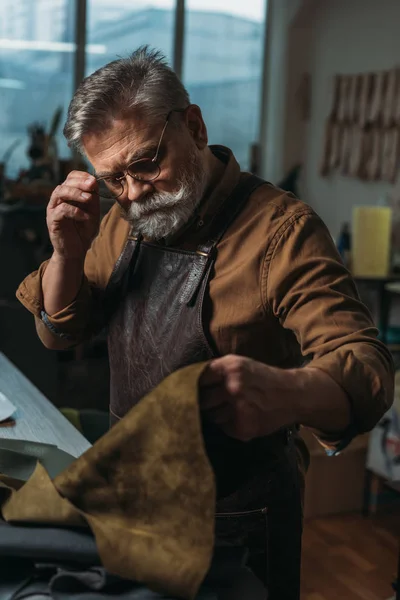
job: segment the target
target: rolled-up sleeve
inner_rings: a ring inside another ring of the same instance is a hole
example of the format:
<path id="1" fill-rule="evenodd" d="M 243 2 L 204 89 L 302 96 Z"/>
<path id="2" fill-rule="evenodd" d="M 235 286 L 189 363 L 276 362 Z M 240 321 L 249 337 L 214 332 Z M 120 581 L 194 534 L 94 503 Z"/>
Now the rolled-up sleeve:
<path id="1" fill-rule="evenodd" d="M 318 437 L 330 447 L 340 449 L 350 441 L 354 435 L 371 430 L 393 402 L 394 384 L 394 371 L 392 358 L 387 348 L 377 338 L 378 333 L 369 311 L 360 299 L 354 281 L 342 262 L 328 230 L 319 217 L 309 207 L 299 210 L 288 218 L 275 235 L 266 255 L 264 276 L 266 309 L 272 311 L 283 327 L 294 332 L 308 365 L 326 372 L 346 393 L 349 400 L 352 419 L 350 428 L 338 435 L 331 432 L 319 432 Z"/>
<path id="2" fill-rule="evenodd" d="M 43 276 L 49 261 L 44 262 L 37 271 L 27 276 L 20 285 L 16 294 L 21 303 L 34 315 L 38 335 L 45 346 L 52 349 L 62 350 L 78 344 L 88 339 L 98 332 L 104 325 L 103 296 L 111 272 L 125 241 L 127 233 L 127 226 L 120 227 L 118 213 L 112 209 L 102 220 L 100 231 L 86 257 L 81 287 L 75 299 L 67 306 L 55 314 L 49 315 L 45 313 L 44 308 L 42 285 Z"/>
<path id="3" fill-rule="evenodd" d="M 17 297 L 24 306 L 34 315 L 37 333 L 45 346 L 52 349 L 62 350 L 76 345 L 88 338 L 101 328 L 101 306 L 100 295 L 96 289 L 90 285 L 88 278 L 84 275 L 81 287 L 74 301 L 54 315 L 47 315 L 44 310 L 42 286 L 42 281 L 48 262 L 47 260 L 38 270 L 26 277 L 17 290 Z"/>

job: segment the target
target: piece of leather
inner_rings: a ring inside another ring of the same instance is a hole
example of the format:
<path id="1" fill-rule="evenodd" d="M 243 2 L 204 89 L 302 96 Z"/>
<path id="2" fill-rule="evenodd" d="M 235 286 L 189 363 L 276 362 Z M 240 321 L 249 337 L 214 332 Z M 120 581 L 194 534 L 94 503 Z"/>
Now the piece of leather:
<path id="1" fill-rule="evenodd" d="M 210 566 L 214 542 L 215 483 L 213 473 L 204 448 L 198 405 L 198 380 L 205 367 L 203 363 L 194 365 L 173 374 L 139 403 L 114 427 L 52 481 L 43 466 L 39 463 L 30 479 L 17 491 L 8 490 L 0 499 L 2 515 L 8 521 L 31 522 L 75 526 L 89 525 L 94 534 L 102 564 L 111 573 L 146 584 L 149 588 L 183 598 L 194 598 Z"/>
<path id="2" fill-rule="evenodd" d="M 4 428 L 9 427 L 14 427 L 16 423 L 14 419 L 10 418 L 5 420 L 4 420 L 0 422 L 0 427 Z"/>

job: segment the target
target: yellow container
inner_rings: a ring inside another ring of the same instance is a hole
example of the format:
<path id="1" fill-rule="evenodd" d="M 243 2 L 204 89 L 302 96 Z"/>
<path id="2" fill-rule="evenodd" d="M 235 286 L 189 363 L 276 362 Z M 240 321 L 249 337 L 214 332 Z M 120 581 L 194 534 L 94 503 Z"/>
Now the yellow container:
<path id="1" fill-rule="evenodd" d="M 355 276 L 362 277 L 383 277 L 389 275 L 390 269 L 391 237 L 392 219 L 392 209 L 388 207 L 365 207 L 361 206 L 353 208 L 352 245 L 352 271 Z"/>

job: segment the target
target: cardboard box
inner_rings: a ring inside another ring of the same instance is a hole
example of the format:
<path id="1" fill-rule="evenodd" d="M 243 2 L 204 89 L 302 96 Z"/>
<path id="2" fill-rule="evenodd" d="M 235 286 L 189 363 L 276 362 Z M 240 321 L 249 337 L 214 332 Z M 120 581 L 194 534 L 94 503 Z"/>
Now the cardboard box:
<path id="1" fill-rule="evenodd" d="M 337 456 L 329 457 L 313 435 L 309 430 L 302 428 L 301 434 L 309 449 L 311 457 L 310 467 L 306 476 L 306 484 L 304 514 L 306 518 L 349 512 L 361 512 L 363 504 L 366 460 L 369 434 L 359 436 L 341 453 Z"/>
<path id="2" fill-rule="evenodd" d="M 370 437 L 368 454 L 367 459 L 367 467 L 375 474 L 391 482 L 400 483 L 400 371 L 396 371 L 395 378 L 395 391 L 393 404 L 373 430 Z"/>

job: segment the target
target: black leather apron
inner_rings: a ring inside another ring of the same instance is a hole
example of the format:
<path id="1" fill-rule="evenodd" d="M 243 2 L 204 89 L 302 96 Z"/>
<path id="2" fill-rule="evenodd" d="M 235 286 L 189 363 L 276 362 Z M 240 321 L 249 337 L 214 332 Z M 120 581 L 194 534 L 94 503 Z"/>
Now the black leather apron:
<path id="1" fill-rule="evenodd" d="M 217 355 L 203 328 L 203 302 L 216 257 L 217 245 L 254 190 L 265 182 L 254 176 L 243 178 L 212 221 L 210 239 L 194 252 L 145 242 L 130 235 L 111 276 L 106 295 L 109 328 L 108 339 L 111 380 L 110 413 L 112 423 L 121 418 L 138 402 L 172 372 L 191 364 L 211 359 Z M 247 546 L 250 551 L 249 565 L 268 586 L 270 600 L 297 600 L 299 596 L 301 529 L 301 504 L 294 444 L 290 431 L 285 430 L 274 435 L 245 443 L 229 438 L 203 416 L 203 431 L 207 453 L 215 473 L 217 486 L 216 538 Z"/>

